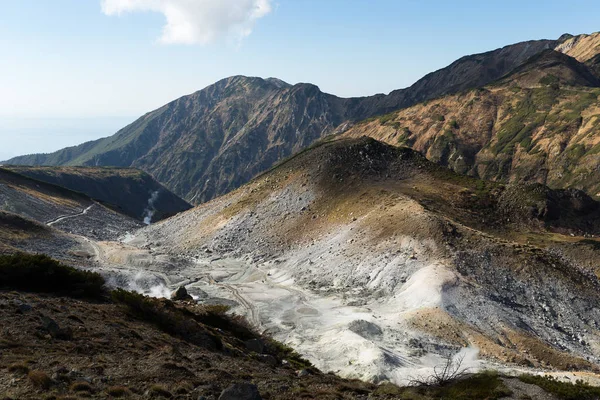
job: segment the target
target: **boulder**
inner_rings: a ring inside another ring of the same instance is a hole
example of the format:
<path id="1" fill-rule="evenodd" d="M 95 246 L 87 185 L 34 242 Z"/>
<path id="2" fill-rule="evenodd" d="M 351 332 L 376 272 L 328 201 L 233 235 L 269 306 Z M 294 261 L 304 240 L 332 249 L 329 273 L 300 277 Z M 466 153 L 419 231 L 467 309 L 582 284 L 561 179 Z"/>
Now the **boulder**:
<path id="1" fill-rule="evenodd" d="M 367 339 L 371 339 L 376 337 L 380 337 L 383 333 L 379 326 L 371 322 L 364 320 L 354 320 L 348 325 L 348 329 L 357 334 Z"/>
<path id="2" fill-rule="evenodd" d="M 304 369 L 297 371 L 297 375 L 298 377 L 302 377 L 310 375 L 310 372 L 308 370 Z"/>
<path id="3" fill-rule="evenodd" d="M 219 400 L 263 400 L 259 392 L 257 386 L 249 383 L 238 383 L 230 386 L 222 392 L 218 399 Z"/>
<path id="4" fill-rule="evenodd" d="M 186 301 L 193 300 L 192 296 L 188 293 L 186 288 L 184 286 L 180 286 L 178 289 L 171 294 L 171 300 L 178 301 Z"/>
<path id="5" fill-rule="evenodd" d="M 68 340 L 72 339 L 73 334 L 70 328 L 61 328 L 56 321 L 46 316 L 42 316 L 42 323 L 41 328 L 49 333 L 51 337 L 58 339 L 64 340 Z"/>
<path id="6" fill-rule="evenodd" d="M 258 339 L 252 339 L 245 341 L 244 344 L 248 350 L 252 351 L 258 354 L 262 354 L 264 352 L 264 348 L 265 346 L 262 340 Z"/>
<path id="7" fill-rule="evenodd" d="M 278 365 L 278 361 L 277 360 L 274 356 L 265 354 L 259 354 L 258 356 L 258 360 L 261 362 L 266 364 L 272 367 L 276 367 Z"/>

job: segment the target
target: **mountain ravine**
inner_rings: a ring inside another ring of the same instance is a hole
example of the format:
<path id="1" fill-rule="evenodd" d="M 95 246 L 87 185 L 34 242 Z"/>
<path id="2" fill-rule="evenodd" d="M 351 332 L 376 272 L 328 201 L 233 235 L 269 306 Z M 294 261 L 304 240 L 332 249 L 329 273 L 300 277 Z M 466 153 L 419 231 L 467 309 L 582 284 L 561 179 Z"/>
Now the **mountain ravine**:
<path id="1" fill-rule="evenodd" d="M 145 115 L 113 136 L 66 149 L 50 154 L 41 154 L 12 158 L 7 164 L 34 165 L 77 165 L 134 167 L 146 171 L 175 193 L 190 202 L 197 204 L 211 199 L 238 187 L 280 160 L 305 148 L 320 138 L 344 129 L 350 124 L 363 119 L 413 105 L 422 101 L 487 84 L 503 76 L 535 54 L 555 47 L 569 37 L 565 36 L 557 40 L 544 40 L 523 42 L 485 53 L 463 57 L 445 68 L 427 75 L 407 89 L 397 90 L 385 95 L 345 99 L 323 93 L 314 85 L 301 83 L 293 86 L 276 79 L 265 79 L 237 76 L 225 79 L 193 94 L 181 98 Z"/>

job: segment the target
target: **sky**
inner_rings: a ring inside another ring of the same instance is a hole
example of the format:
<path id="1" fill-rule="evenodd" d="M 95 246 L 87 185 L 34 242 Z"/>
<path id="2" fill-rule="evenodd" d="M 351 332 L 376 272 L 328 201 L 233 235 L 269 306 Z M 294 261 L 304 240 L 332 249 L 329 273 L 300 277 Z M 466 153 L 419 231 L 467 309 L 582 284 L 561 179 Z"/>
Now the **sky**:
<path id="1" fill-rule="evenodd" d="M 546 1 L 530 0 L 491 2 L 454 0 L 58 0 L 0 0 L 0 160 L 19 154 L 47 152 L 111 134 L 143 114 L 231 75 L 277 77 L 290 83 L 309 82 L 318 85 L 323 91 L 345 97 L 385 93 L 408 86 L 429 72 L 442 68 L 461 56 L 490 50 L 524 40 L 560 37 L 563 33 L 590 33 L 600 30 L 600 2 L 596 0 Z"/>

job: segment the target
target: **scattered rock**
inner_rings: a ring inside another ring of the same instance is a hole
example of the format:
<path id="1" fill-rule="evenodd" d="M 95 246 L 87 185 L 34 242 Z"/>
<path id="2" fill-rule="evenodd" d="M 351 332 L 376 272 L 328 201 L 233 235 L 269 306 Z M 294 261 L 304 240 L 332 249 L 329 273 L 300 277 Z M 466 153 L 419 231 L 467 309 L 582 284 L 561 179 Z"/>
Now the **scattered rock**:
<path id="1" fill-rule="evenodd" d="M 272 367 L 274 367 L 278 365 L 278 362 L 276 358 L 271 355 L 261 354 L 258 357 L 259 361 L 264 363 Z"/>
<path id="2" fill-rule="evenodd" d="M 49 333 L 51 337 L 58 339 L 64 340 L 68 340 L 72 339 L 72 332 L 70 328 L 61 328 L 56 321 L 46 316 L 42 316 L 42 323 L 41 328 Z"/>
<path id="3" fill-rule="evenodd" d="M 310 375 L 310 372 L 308 370 L 304 369 L 297 371 L 297 375 L 298 377 L 302 377 Z"/>
<path id="4" fill-rule="evenodd" d="M 20 313 L 25 313 L 31 311 L 33 307 L 32 306 L 28 304 L 22 303 L 17 306 L 17 312 Z"/>
<path id="5" fill-rule="evenodd" d="M 218 399 L 219 400 L 263 400 L 259 392 L 257 386 L 249 383 L 238 383 L 230 386 L 222 392 Z"/>
<path id="6" fill-rule="evenodd" d="M 187 290 L 184 286 L 180 286 L 176 291 L 171 294 L 171 300 L 178 301 L 184 301 L 193 300 L 192 296 L 188 294 Z"/>
<path id="7" fill-rule="evenodd" d="M 348 329 L 353 332 L 365 338 L 371 338 L 381 336 L 383 333 L 379 326 L 371 322 L 364 320 L 355 320 L 348 325 Z"/>
<path id="8" fill-rule="evenodd" d="M 264 352 L 264 348 L 265 346 L 263 341 L 259 339 L 252 339 L 245 341 L 244 344 L 248 350 L 252 351 L 258 354 L 262 354 Z"/>

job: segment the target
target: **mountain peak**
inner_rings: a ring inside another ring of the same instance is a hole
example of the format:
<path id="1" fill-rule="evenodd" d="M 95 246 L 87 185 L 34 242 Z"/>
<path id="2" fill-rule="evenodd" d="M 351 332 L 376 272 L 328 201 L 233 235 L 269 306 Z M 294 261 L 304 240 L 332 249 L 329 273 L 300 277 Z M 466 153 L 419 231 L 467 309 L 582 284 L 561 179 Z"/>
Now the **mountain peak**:
<path id="1" fill-rule="evenodd" d="M 600 54 L 600 32 L 596 32 L 591 34 L 583 34 L 571 37 L 558 45 L 555 50 L 568 55 L 576 59 L 580 62 L 585 62 Z"/>

